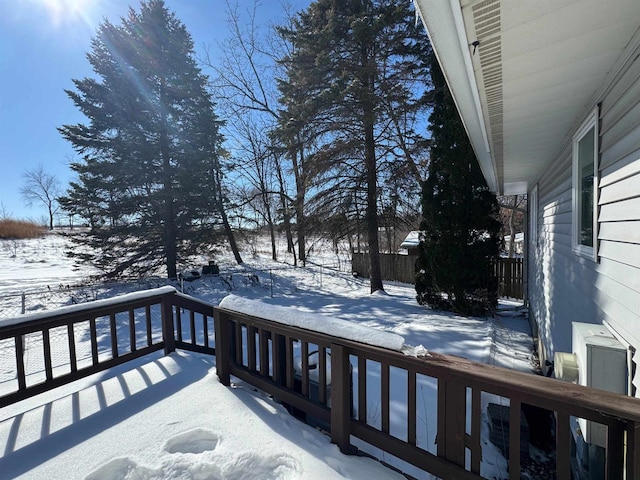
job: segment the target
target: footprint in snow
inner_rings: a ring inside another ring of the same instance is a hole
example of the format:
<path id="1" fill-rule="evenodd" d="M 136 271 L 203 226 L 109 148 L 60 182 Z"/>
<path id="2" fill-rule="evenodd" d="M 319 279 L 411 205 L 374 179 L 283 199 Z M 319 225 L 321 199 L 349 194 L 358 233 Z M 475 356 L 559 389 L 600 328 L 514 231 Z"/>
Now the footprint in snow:
<path id="1" fill-rule="evenodd" d="M 245 453 L 237 456 L 223 473 L 224 480 L 242 480 L 250 478 L 264 480 L 274 480 L 295 479 L 300 478 L 300 471 L 299 466 L 296 460 L 290 456 L 285 454 L 266 456 L 253 453 Z"/>
<path id="2" fill-rule="evenodd" d="M 214 451 L 220 443 L 221 437 L 208 430 L 199 428 L 178 434 L 165 442 L 163 450 L 169 454 L 160 460 L 160 464 L 154 469 L 139 465 L 130 458 L 114 458 L 88 475 L 85 480 L 151 480 L 187 478 L 194 480 L 242 480 L 250 478 L 265 480 L 283 480 L 300 478 L 301 471 L 298 462 L 292 457 L 286 454 L 266 455 L 266 456 L 251 452 L 242 453 L 216 461 L 216 457 L 199 457 L 202 453 Z"/>
<path id="3" fill-rule="evenodd" d="M 150 469 L 139 465 L 134 461 L 128 458 L 115 458 L 88 475 L 84 480 L 147 480 L 157 478 L 161 478 L 161 472 Z"/>
<path id="4" fill-rule="evenodd" d="M 212 432 L 204 429 L 194 429 L 175 436 L 171 438 L 165 443 L 164 448 L 168 453 L 197 454 L 215 450 L 219 442 L 219 436 Z"/>

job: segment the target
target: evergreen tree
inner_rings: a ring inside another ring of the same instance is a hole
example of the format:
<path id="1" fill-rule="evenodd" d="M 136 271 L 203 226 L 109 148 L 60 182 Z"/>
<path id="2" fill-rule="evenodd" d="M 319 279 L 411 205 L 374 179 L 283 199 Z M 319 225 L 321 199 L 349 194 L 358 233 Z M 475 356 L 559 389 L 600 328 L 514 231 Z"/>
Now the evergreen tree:
<path id="1" fill-rule="evenodd" d="M 214 226 L 220 221 L 222 194 L 220 187 L 221 123 L 215 115 L 212 100 L 206 88 L 207 79 L 196 65 L 191 37 L 182 23 L 166 9 L 162 0 L 142 2 L 139 13 L 132 8 L 118 26 L 104 20 L 92 42 L 92 50 L 87 56 L 96 77 L 74 80 L 76 90 L 66 92 L 88 120 L 87 124 L 65 125 L 58 129 L 83 159 L 71 165 L 78 176 L 61 202 L 66 210 L 87 220 L 90 231 L 76 238 L 76 242 L 91 248 L 75 248 L 72 255 L 92 263 L 111 275 L 147 273 L 164 266 L 168 277 L 176 277 L 178 261 L 195 252 L 204 241 L 210 243 Z"/>
<path id="2" fill-rule="evenodd" d="M 281 33 L 292 45 L 292 52 L 282 61 L 286 68 L 286 77 L 279 86 L 283 99 L 280 136 L 300 165 L 306 164 L 305 172 L 295 180 L 314 194 L 325 206 L 323 211 L 343 216 L 345 203 L 364 203 L 370 263 L 371 291 L 383 290 L 379 254 L 379 222 L 378 199 L 385 186 L 383 159 L 388 158 L 396 162 L 413 162 L 417 143 L 410 141 L 416 116 L 425 106 L 422 93 L 426 85 L 424 63 L 429 47 L 422 30 L 417 26 L 410 3 L 403 0 L 316 0 L 294 20 L 291 27 L 279 29 Z M 350 194 L 334 194 L 349 188 Z M 326 201 L 333 201 L 333 205 L 326 209 Z"/>
<path id="3" fill-rule="evenodd" d="M 416 281 L 417 301 L 432 307 L 451 310 L 464 314 L 481 314 L 497 305 L 497 282 L 490 276 L 490 263 L 499 253 L 499 237 L 498 202 L 487 186 L 445 80 L 435 56 L 431 54 L 430 61 L 433 87 L 429 130 L 432 134 L 432 147 L 427 179 L 423 183 L 422 201 L 423 217 L 421 228 L 420 256 L 416 263 Z"/>

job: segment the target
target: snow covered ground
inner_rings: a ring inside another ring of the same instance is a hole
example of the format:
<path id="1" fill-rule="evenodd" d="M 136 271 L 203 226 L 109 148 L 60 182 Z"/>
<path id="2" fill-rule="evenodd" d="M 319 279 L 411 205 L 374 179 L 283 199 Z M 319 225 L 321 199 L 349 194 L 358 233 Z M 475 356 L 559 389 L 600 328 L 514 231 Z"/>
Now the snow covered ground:
<path id="1" fill-rule="evenodd" d="M 239 382 L 231 390 L 217 383 L 214 358 L 180 351 L 167 357 L 152 355 L 0 410 L 0 474 L 1 478 L 179 479 L 302 478 L 403 478 L 372 460 L 341 455 L 325 435 L 291 418 L 283 408 L 261 393 Z M 406 344 L 524 371 L 534 370 L 531 335 L 525 315 L 517 302 L 502 301 L 498 316 L 490 318 L 470 318 L 429 310 L 416 304 L 413 285 L 385 284 L 386 293 L 370 294 L 367 281 L 329 267 L 346 263 L 318 244 L 310 258 L 315 264 L 302 269 L 268 260 L 268 248 L 257 243 L 254 256 L 239 268 L 220 257 L 221 275 L 184 283 L 184 292 L 217 305 L 228 293 L 280 307 L 294 307 L 300 311 L 349 321 L 402 336 Z M 87 273 L 74 271 L 61 253 L 61 237 L 51 236 L 27 246 L 36 254 L 43 276 L 28 253 L 0 245 L 0 309 L 5 298 L 18 293 L 25 283 L 43 288 L 72 283 Z M 506 462 L 498 450 L 487 441 L 483 441 L 482 475 L 488 478 L 507 478 Z M 435 397 L 425 394 L 423 415 L 419 415 L 424 431 L 425 448 L 435 449 L 432 437 L 435 433 Z M 91 288 L 94 299 L 146 288 L 150 285 L 124 284 Z M 76 289 L 49 302 L 48 307 L 72 304 Z M 11 380 L 6 376 L 0 351 L 0 383 Z M 37 369 L 41 363 L 36 358 L 28 368 Z M 159 278 L 151 287 L 167 284 Z M 387 460 L 382 453 L 369 449 Z"/>

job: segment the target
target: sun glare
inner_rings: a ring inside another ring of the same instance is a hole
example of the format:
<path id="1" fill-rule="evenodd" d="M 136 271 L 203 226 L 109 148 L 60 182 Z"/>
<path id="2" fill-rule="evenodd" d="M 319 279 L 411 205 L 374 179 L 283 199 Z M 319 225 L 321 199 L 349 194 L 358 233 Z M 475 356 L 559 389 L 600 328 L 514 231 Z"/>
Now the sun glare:
<path id="1" fill-rule="evenodd" d="M 88 22 L 91 16 L 91 10 L 94 6 L 96 0 L 38 0 L 45 8 L 53 26 L 58 27 L 79 22 L 79 21 Z"/>

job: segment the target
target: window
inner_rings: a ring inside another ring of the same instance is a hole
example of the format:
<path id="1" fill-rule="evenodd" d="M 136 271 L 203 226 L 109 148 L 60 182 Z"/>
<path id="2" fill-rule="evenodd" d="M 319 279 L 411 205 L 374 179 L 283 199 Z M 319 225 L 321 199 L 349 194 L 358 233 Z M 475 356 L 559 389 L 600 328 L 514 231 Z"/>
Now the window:
<path id="1" fill-rule="evenodd" d="M 595 259 L 597 258 L 597 191 L 598 169 L 598 109 L 596 108 L 585 121 L 573 138 L 573 208 L 572 212 L 573 234 L 573 249 L 578 254 Z"/>

